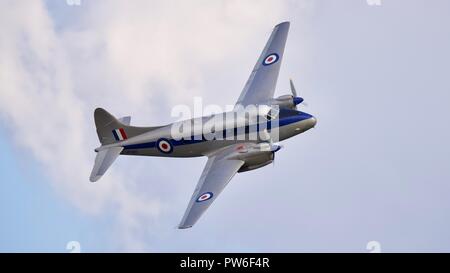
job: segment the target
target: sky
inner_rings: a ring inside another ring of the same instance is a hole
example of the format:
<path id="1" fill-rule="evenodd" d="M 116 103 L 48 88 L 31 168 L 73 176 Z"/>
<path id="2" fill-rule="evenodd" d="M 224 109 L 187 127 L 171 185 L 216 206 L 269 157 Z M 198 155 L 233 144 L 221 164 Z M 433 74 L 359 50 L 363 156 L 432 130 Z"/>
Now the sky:
<path id="1" fill-rule="evenodd" d="M 69 252 L 68 243 L 76 241 L 82 252 L 367 252 L 373 240 L 382 252 L 450 252 L 450 200 L 450 145 L 450 106 L 450 52 L 450 2 L 446 0 L 381 0 L 378 5 L 369 5 L 366 0 L 244 1 L 126 1 L 81 0 L 79 6 L 65 0 L 0 0 L 0 252 Z M 175 105 L 193 105 L 195 97 L 201 97 L 205 104 L 229 105 L 236 101 L 274 25 L 289 20 L 291 25 L 275 96 L 289 93 L 289 77 L 294 80 L 297 90 L 309 105 L 301 108 L 318 119 L 316 128 L 283 142 L 275 163 L 255 171 L 238 174 L 192 229 L 176 230 L 207 158 L 176 159 L 120 156 L 100 181 L 91 184 L 89 177 L 98 144 L 92 113 L 96 107 L 103 107 L 118 117 L 131 115 L 133 125 L 156 126 L 176 121 L 170 114 Z"/>

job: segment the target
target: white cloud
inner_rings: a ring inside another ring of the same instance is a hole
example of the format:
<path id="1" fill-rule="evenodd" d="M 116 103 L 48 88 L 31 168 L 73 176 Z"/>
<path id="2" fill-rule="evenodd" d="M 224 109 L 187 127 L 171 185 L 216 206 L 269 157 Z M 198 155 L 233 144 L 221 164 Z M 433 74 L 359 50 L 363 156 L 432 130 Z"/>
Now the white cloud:
<path id="1" fill-rule="evenodd" d="M 193 95 L 202 95 L 207 102 L 219 98 L 229 103 L 235 102 L 240 90 L 228 91 L 227 82 L 209 82 L 210 78 L 221 80 L 228 78 L 217 75 L 218 71 L 234 76 L 237 61 L 251 69 L 273 25 L 284 19 L 285 4 L 274 1 L 83 1 L 81 6 L 63 6 L 56 8 L 52 12 L 64 11 L 69 17 L 62 26 L 54 27 L 62 22 L 53 19 L 42 1 L 7 1 L 2 4 L 0 16 L 0 115 L 19 145 L 32 154 L 51 178 L 56 189 L 66 198 L 85 212 L 99 215 L 113 208 L 117 213 L 117 236 L 120 248 L 135 250 L 150 248 L 144 239 L 155 229 L 167 229 L 155 223 L 164 223 L 165 214 L 173 209 L 171 203 L 184 204 L 184 200 L 164 199 L 157 194 L 167 190 L 178 191 L 177 185 L 169 184 L 149 193 L 145 183 L 158 177 L 163 180 L 167 168 L 163 164 L 155 166 L 153 173 L 146 172 L 148 162 L 133 160 L 133 164 L 117 162 L 122 168 L 112 168 L 104 178 L 92 185 L 88 180 L 94 157 L 93 148 L 98 145 L 92 118 L 94 108 L 101 105 L 116 115 L 132 114 L 140 124 L 170 122 L 169 106 L 178 103 L 191 103 Z M 233 87 L 244 83 L 248 73 L 238 81 L 231 83 Z"/>

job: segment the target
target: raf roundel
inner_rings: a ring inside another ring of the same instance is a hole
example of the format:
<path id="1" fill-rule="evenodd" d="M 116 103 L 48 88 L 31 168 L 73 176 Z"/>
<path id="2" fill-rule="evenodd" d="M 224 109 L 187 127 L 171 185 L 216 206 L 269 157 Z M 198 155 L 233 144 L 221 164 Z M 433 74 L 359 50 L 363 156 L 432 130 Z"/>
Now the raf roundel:
<path id="1" fill-rule="evenodd" d="M 206 201 L 212 198 L 213 197 L 213 193 L 211 192 L 206 192 L 202 194 L 197 198 L 196 202 L 201 202 Z"/>
<path id="2" fill-rule="evenodd" d="M 274 53 L 267 55 L 263 62 L 263 66 L 264 64 L 265 66 L 273 64 L 277 62 L 279 58 L 278 54 Z"/>
<path id="3" fill-rule="evenodd" d="M 160 152 L 165 153 L 171 153 L 173 149 L 173 148 L 170 142 L 166 139 L 159 139 L 157 142 L 157 147 Z"/>

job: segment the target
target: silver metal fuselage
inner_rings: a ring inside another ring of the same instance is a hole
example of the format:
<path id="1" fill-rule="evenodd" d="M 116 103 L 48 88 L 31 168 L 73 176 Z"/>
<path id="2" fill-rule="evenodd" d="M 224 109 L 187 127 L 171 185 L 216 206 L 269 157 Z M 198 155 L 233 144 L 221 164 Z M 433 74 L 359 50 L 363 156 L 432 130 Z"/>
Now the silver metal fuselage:
<path id="1" fill-rule="evenodd" d="M 251 132 L 241 131 L 246 136 L 239 138 L 212 139 L 210 140 L 204 138 L 206 137 L 192 135 L 191 138 L 177 140 L 172 137 L 172 123 L 155 130 L 133 137 L 122 142 L 121 145 L 125 149 L 120 154 L 127 155 L 156 156 L 159 157 L 193 157 L 206 156 L 213 151 L 237 143 L 247 143 L 251 142 L 256 143 L 265 142 L 261 139 L 248 137 Z M 282 110 L 278 119 L 277 134 L 278 132 L 278 141 L 281 141 L 304 132 L 314 127 L 316 123 L 316 119 L 312 115 L 302 112 L 294 110 Z M 169 142 L 171 146 L 170 152 L 165 152 L 158 148 L 158 141 L 165 140 Z M 200 117 L 203 122 L 212 117 Z M 235 127 L 230 130 L 236 133 L 237 129 Z M 194 122 L 195 118 L 190 121 Z"/>

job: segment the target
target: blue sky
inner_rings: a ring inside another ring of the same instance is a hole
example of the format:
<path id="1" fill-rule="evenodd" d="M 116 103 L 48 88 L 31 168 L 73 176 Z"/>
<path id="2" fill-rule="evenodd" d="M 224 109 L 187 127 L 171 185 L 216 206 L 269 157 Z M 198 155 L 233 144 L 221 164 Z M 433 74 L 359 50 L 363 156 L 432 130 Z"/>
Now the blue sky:
<path id="1" fill-rule="evenodd" d="M 84 241 L 83 246 L 93 251 L 98 249 L 98 245 L 105 244 L 105 239 L 99 233 L 95 234 L 91 231 L 105 226 L 101 222 L 94 219 L 87 219 L 69 204 L 60 198 L 50 185 L 45 176 L 40 172 L 36 163 L 27 158 L 16 156 L 27 152 L 11 146 L 12 139 L 2 138 L 0 142 L 1 153 L 0 158 L 0 172 L 2 176 L 0 195 L 1 219 L 0 244 L 2 252 L 20 252 L 24 251 L 43 252 L 66 252 L 66 246 L 71 241 Z M 2 131 L 3 136 L 8 135 Z"/>
<path id="2" fill-rule="evenodd" d="M 210 251 L 367 252 L 366 245 L 369 241 L 379 241 L 382 251 L 450 251 L 449 186 L 450 86 L 448 75 L 450 63 L 449 1 L 382 0 L 380 6 L 370 6 L 363 0 L 329 1 L 212 1 L 178 2 L 119 1 L 82 1 L 81 6 L 67 6 L 64 1 L 4 1 L 0 10 L 0 130 L 1 210 L 0 251 L 65 251 L 66 242 L 78 240 L 83 251 Z M 88 179 L 95 155 L 93 149 L 98 146 L 92 116 L 95 107 L 101 106 L 118 116 L 131 115 L 133 125 L 157 125 L 171 122 L 170 112 L 173 105 L 182 104 L 193 105 L 193 96 L 201 96 L 206 104 L 232 104 L 238 96 L 273 26 L 284 20 L 292 21 L 276 94 L 281 96 L 289 90 L 288 78 L 292 77 L 298 90 L 309 104 L 305 111 L 318 117 L 317 127 L 300 136 L 285 141 L 274 165 L 237 175 L 193 229 L 180 231 L 175 228 L 181 218 L 205 162 L 206 158 L 174 159 L 120 157 L 99 183 L 90 183 Z"/>

